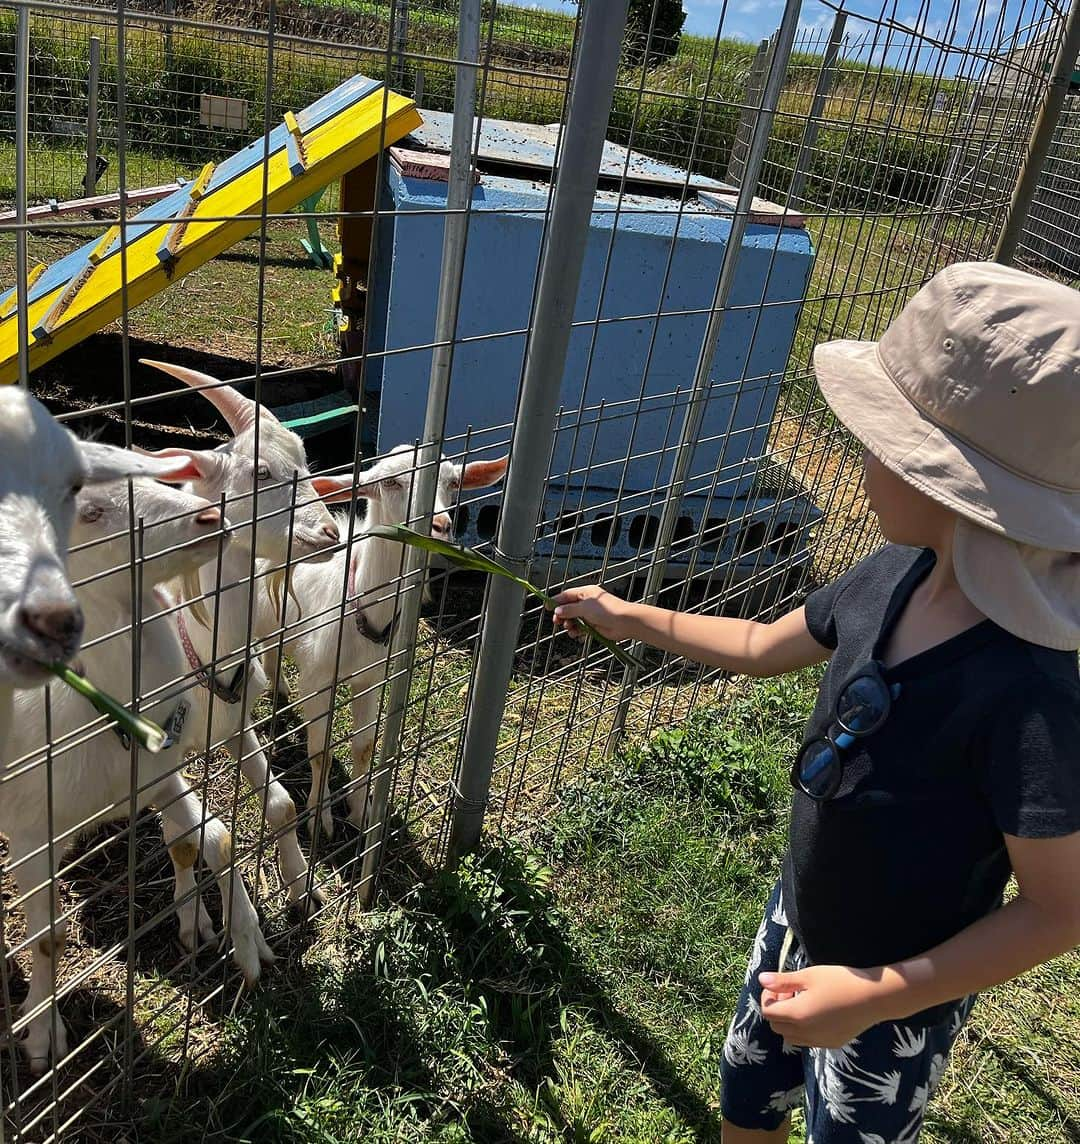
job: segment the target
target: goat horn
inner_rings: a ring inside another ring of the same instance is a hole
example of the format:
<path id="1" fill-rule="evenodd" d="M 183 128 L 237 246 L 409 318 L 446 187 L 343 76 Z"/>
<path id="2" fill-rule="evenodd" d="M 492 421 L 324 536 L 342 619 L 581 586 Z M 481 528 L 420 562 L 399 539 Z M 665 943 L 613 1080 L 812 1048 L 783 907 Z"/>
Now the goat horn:
<path id="1" fill-rule="evenodd" d="M 147 359 L 139 359 L 140 363 L 163 371 L 201 392 L 203 396 L 215 406 L 224 417 L 235 435 L 240 433 L 255 423 L 257 411 L 262 418 L 277 421 L 271 411 L 265 407 L 259 409 L 255 402 L 239 393 L 236 389 L 203 372 L 183 366 Z"/>

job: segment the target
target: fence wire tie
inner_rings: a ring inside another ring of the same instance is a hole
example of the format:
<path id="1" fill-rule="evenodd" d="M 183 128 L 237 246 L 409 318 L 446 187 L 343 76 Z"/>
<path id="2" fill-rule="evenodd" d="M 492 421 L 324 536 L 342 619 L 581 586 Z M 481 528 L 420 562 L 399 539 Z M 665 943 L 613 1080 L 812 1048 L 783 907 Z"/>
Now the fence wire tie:
<path id="1" fill-rule="evenodd" d="M 531 554 L 527 554 L 520 557 L 514 557 L 500 549 L 496 543 L 492 542 L 492 550 L 496 558 L 505 564 L 511 572 L 526 579 L 532 561 Z"/>
<path id="2" fill-rule="evenodd" d="M 449 779 L 446 786 L 452 794 L 455 809 L 475 813 L 483 813 L 490 804 L 490 799 L 476 800 L 463 794 L 455 779 Z"/>

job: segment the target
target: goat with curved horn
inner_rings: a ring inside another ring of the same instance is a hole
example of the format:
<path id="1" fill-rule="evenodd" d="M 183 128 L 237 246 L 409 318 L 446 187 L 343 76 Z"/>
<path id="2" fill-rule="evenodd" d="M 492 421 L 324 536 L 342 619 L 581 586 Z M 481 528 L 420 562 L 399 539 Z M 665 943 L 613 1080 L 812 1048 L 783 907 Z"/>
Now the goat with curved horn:
<path id="1" fill-rule="evenodd" d="M 273 413 L 264 406 L 260 407 L 252 400 L 242 395 L 233 387 L 206 373 L 184 366 L 147 359 L 139 359 L 140 363 L 165 372 L 197 390 L 216 407 L 226 420 L 235 436 L 254 425 L 257 413 L 263 420 L 278 421 Z"/>

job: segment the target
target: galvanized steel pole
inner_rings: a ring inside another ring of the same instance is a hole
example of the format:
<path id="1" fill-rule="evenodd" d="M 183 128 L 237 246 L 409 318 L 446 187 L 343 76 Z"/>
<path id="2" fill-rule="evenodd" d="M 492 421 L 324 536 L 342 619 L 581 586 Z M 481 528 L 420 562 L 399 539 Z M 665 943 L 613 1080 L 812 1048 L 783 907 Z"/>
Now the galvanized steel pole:
<path id="1" fill-rule="evenodd" d="M 93 35 L 90 39 L 90 55 L 89 60 L 86 171 L 84 182 L 85 193 L 88 197 L 94 194 L 97 182 L 98 106 L 101 38 Z"/>
<path id="2" fill-rule="evenodd" d="M 685 414 L 645 589 L 645 599 L 654 600 L 664 579 L 667 560 L 707 401 L 715 352 L 734 280 L 754 195 L 764 160 L 771 127 L 786 74 L 796 32 L 801 0 L 787 0 L 780 28 L 775 37 L 761 113 L 757 119 L 722 260 L 713 301 Z M 606 747 L 609 752 L 614 748 L 622 734 L 638 672 L 636 668 L 626 667 L 618 707 Z"/>
<path id="3" fill-rule="evenodd" d="M 16 203 L 16 280 L 17 302 L 17 348 L 19 383 L 25 385 L 29 382 L 29 341 L 27 229 L 28 100 L 29 76 L 29 10 L 25 7 L 19 7 L 17 14 L 15 109 L 15 139 L 16 161 L 15 183 Z"/>
<path id="4" fill-rule="evenodd" d="M 472 193 L 472 147 L 476 108 L 476 67 L 479 57 L 481 0 L 462 0 L 459 19 L 458 52 L 444 239 L 431 368 L 423 434 L 414 476 L 416 519 L 409 523 L 423 532 L 429 525 L 435 500 L 444 431 L 464 266 L 469 205 Z M 396 627 L 390 666 L 391 685 L 384 728 L 373 773 L 375 777 L 366 820 L 360 894 L 364 905 L 371 899 L 381 849 L 393 764 L 399 752 L 415 655 L 416 634 L 422 595 L 422 575 L 425 564 L 424 553 L 409 547 L 405 551 L 405 573 L 400 596 L 401 619 Z"/>
<path id="5" fill-rule="evenodd" d="M 602 154 L 613 99 L 628 0 L 586 0 L 566 126 L 562 142 L 516 418 L 511 459 L 495 542 L 501 558 L 520 574 L 527 568 L 532 552 L 552 442 L 556 414 Z M 473 847 L 480 838 L 522 613 L 523 590 L 501 577 L 490 582 L 456 791 L 449 849 L 452 859 Z"/>
<path id="6" fill-rule="evenodd" d="M 1074 0 L 1067 15 L 1063 38 L 1048 83 L 1043 103 L 1030 136 L 1027 153 L 1017 179 L 1005 220 L 993 256 L 995 262 L 1012 264 L 1049 151 L 1080 52 L 1080 0 Z"/>
<path id="7" fill-rule="evenodd" d="M 786 200 L 793 206 L 802 206 L 804 190 L 827 100 L 836 72 L 835 64 L 844 37 L 847 15 L 841 8 L 835 15 L 828 44 L 821 65 L 809 117 L 796 159 L 795 170 Z"/>

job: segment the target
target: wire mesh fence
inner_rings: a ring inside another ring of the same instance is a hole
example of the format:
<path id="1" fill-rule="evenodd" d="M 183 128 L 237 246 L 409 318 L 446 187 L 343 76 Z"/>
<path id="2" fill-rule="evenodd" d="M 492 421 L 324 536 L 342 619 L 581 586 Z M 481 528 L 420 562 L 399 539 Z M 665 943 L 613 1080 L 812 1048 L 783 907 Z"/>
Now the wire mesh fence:
<path id="1" fill-rule="evenodd" d="M 1063 27 L 1052 5 L 987 5 L 909 24 L 868 11 L 787 8 L 777 32 L 758 46 L 729 39 L 726 11 L 712 38 L 660 34 L 660 2 L 645 27 L 626 33 L 618 3 L 555 14 L 500 5 L 171 3 L 126 6 L 27 4 L 0 10 L 0 192 L 13 206 L 1 222 L 0 365 L 14 381 L 23 337 L 31 388 L 69 427 L 120 444 L 178 451 L 186 492 L 142 480 L 80 492 L 70 568 L 88 624 L 80 656 L 87 675 L 173 730 L 176 745 L 151 759 L 59 687 L 22 693 L 4 762 L 0 819 L 6 850 L 3 1087 L 5 1139 L 101 1139 L 134 1133 L 157 1096 L 180 1090 L 199 1061 L 214 1060 L 222 1024 L 244 1004 L 243 987 L 353 924 L 381 881 L 387 895 L 438 868 L 487 828 L 513 832 L 607 751 L 723 698 L 725 674 L 642 648 L 636 668 L 560 634 L 518 590 L 419 560 L 369 529 L 403 522 L 486 550 L 545 590 L 593 579 L 668 607 L 763 618 L 779 615 L 878 543 L 858 485 L 860 451 L 826 410 L 813 382 L 812 347 L 826 338 L 877 336 L 914 290 L 944 264 L 993 252 Z M 1068 103 L 1020 253 L 1072 278 L 1076 244 L 1062 198 L 1075 189 L 1075 101 Z"/>

